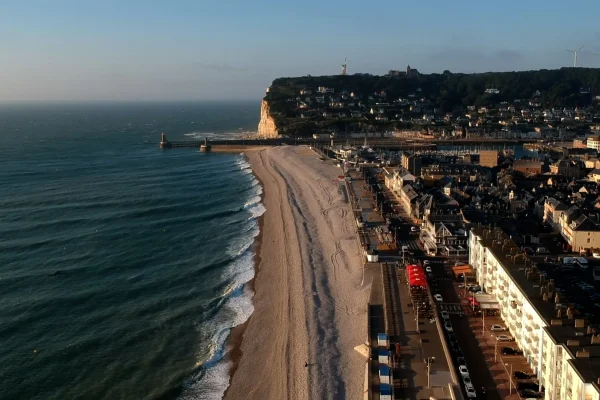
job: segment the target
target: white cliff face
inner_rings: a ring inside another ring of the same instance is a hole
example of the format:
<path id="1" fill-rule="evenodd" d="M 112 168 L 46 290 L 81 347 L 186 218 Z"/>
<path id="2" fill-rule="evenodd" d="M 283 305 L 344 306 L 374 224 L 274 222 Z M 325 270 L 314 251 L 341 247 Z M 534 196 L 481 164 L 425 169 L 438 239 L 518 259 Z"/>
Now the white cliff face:
<path id="1" fill-rule="evenodd" d="M 267 102 L 263 99 L 261 106 L 261 118 L 258 127 L 258 136 L 268 138 L 275 138 L 279 137 L 279 134 L 273 118 L 270 114 L 269 106 Z"/>

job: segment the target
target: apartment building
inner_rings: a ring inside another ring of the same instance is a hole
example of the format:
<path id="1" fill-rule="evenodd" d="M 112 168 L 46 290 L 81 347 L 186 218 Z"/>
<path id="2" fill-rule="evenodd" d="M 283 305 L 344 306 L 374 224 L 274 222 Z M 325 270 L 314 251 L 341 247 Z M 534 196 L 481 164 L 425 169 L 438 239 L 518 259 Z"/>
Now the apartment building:
<path id="1" fill-rule="evenodd" d="M 469 260 L 474 270 L 478 283 L 497 300 L 500 313 L 516 343 L 524 353 L 525 357 L 545 389 L 545 400 L 600 400 L 600 336 L 570 300 L 571 293 L 562 288 L 560 283 L 546 277 L 500 229 L 490 229 L 476 227 L 471 229 L 469 236 Z"/>

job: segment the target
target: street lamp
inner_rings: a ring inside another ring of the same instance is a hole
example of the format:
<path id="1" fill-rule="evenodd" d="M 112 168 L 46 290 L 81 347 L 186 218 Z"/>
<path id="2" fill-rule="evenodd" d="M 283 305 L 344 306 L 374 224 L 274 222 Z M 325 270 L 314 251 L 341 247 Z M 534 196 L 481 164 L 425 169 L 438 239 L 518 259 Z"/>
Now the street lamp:
<path id="1" fill-rule="evenodd" d="M 420 333 L 419 324 L 419 305 L 417 304 L 416 310 L 416 314 L 415 318 L 416 322 L 416 329 L 417 333 Z"/>
<path id="2" fill-rule="evenodd" d="M 485 310 L 480 310 L 482 313 L 482 319 L 483 317 L 482 326 L 482 335 L 484 335 L 485 331 Z"/>
<path id="3" fill-rule="evenodd" d="M 435 357 L 427 357 L 426 361 L 427 365 L 427 386 L 429 389 L 430 385 L 430 375 L 431 363 L 435 361 Z"/>
<path id="4" fill-rule="evenodd" d="M 513 394 L 512 393 L 512 364 L 511 364 L 505 363 L 507 364 L 504 364 L 506 370 L 506 366 L 510 366 L 509 383 L 509 395 Z"/>
<path id="5" fill-rule="evenodd" d="M 497 352 L 498 342 L 497 337 L 496 337 L 492 335 L 492 338 L 493 336 L 495 340 L 496 339 L 495 343 L 494 360 L 496 363 L 497 359 Z"/>

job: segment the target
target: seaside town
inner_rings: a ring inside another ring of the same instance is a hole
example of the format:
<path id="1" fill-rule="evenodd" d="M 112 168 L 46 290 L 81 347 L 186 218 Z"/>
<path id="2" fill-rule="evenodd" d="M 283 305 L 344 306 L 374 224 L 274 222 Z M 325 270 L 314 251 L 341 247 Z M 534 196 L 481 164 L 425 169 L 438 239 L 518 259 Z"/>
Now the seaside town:
<path id="1" fill-rule="evenodd" d="M 527 145 L 475 147 L 391 151 L 369 145 L 353 146 L 331 144 L 317 146 L 323 157 L 331 157 L 345 173 L 349 188 L 366 270 L 382 276 L 370 299 L 370 342 L 377 356 L 371 357 L 370 398 L 407 398 L 600 399 L 600 294 L 597 284 L 600 279 L 600 161 L 598 157 L 600 138 L 589 131 L 586 135 L 559 142 L 550 137 Z"/>
<path id="2" fill-rule="evenodd" d="M 301 224 L 311 239 L 311 253 L 298 249 L 307 258 L 329 256 L 332 264 L 312 263 L 310 268 L 336 277 L 319 290 L 357 294 L 345 305 L 347 315 L 359 315 L 360 295 L 350 286 L 355 260 L 350 256 L 352 244 L 342 234 L 350 210 L 363 273 L 361 287 L 368 287 L 367 341 L 353 348 L 366 359 L 364 399 L 497 399 L 600 400 L 600 115 L 600 89 L 582 84 L 586 76 L 571 79 L 569 88 L 556 88 L 556 82 L 543 83 L 545 74 L 586 74 L 584 70 L 531 71 L 511 74 L 528 74 L 540 83 L 520 90 L 530 94 L 509 100 L 503 94 L 507 86 L 484 84 L 485 89 L 461 102 L 432 96 L 434 84 L 422 89 L 433 77 L 424 78 L 415 68 L 390 72 L 384 77 L 348 75 L 345 63 L 341 75 L 330 77 L 281 78 L 273 83 L 263 101 L 257 137 L 231 141 L 169 142 L 163 134 L 161 148 L 200 147 L 200 152 L 246 150 L 252 167 L 265 184 L 266 195 L 276 193 L 279 201 L 300 209 L 298 218 L 289 210 L 290 224 Z M 339 331 L 338 342 L 358 336 L 361 323 L 351 317 Z M 278 247 L 263 247 L 263 265 L 277 258 Z M 267 211 L 272 229 L 286 224 L 285 211 L 282 222 Z M 444 72 L 445 81 L 435 85 L 452 87 L 453 74 Z M 336 278 L 343 265 L 349 271 L 345 281 Z M 316 226 L 308 227 L 306 216 L 318 216 Z M 252 387 L 237 384 L 238 374 L 232 384 L 239 392 Z M 316 350 L 329 363 L 328 352 L 317 345 Z M 383 85 L 391 88 L 365 92 L 364 88 Z M 327 307 L 316 301 L 313 306 L 324 315 Z M 344 353 L 338 364 L 348 365 L 351 356 Z M 309 370 L 323 363 L 308 361 L 303 366 Z M 334 224 L 330 211 L 342 209 Z M 469 86 L 468 92 L 481 89 L 481 82 Z M 312 327 L 301 341 L 313 339 Z M 316 239 L 328 229 L 332 236 Z M 322 179 L 337 174 L 327 185 Z M 410 94 L 397 96 L 409 86 Z M 355 392 L 362 383 L 352 382 Z M 354 85 L 364 90 L 343 88 Z"/>
<path id="3" fill-rule="evenodd" d="M 372 4 L 345 1 L 310 2 L 145 1 L 59 2 L 5 1 L 0 119 L 0 400 L 600 400 L 600 1 L 430 2 L 383 1 Z"/>
<path id="4" fill-rule="evenodd" d="M 565 140 L 582 135 L 590 129 L 600 131 L 600 97 L 594 70 L 569 68 L 553 71 L 536 71 L 464 75 L 446 71 L 442 74 L 421 74 L 409 65 L 405 71 L 392 70 L 384 76 L 376 77 L 366 74 L 348 75 L 345 62 L 340 75 L 327 77 L 281 78 L 274 81 L 272 86 L 268 88 L 263 106 L 263 120 L 272 120 L 272 123 L 259 124 L 259 135 L 266 137 L 280 136 L 299 137 L 315 134 L 343 137 L 406 137 L 430 139 L 480 139 Z"/>

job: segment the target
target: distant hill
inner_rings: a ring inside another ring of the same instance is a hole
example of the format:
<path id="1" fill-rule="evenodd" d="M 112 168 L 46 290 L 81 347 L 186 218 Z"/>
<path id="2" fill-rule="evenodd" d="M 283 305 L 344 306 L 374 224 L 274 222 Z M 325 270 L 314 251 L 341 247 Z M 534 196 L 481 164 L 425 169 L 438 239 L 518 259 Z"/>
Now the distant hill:
<path id="1" fill-rule="evenodd" d="M 378 76 L 364 74 L 311 77 L 281 78 L 274 80 L 264 99 L 268 104 L 270 115 L 274 120 L 280 134 L 297 135 L 307 135 L 320 131 L 367 131 L 403 128 L 413 126 L 416 120 L 428 119 L 427 114 L 444 114 L 451 113 L 455 116 L 465 115 L 468 106 L 496 108 L 501 104 L 508 104 L 521 109 L 532 103 L 532 109 L 573 108 L 599 109 L 596 96 L 600 96 L 600 69 L 580 68 L 563 68 L 558 70 L 548 70 L 513 72 L 495 72 L 475 74 L 463 74 L 446 71 L 441 74 L 421 74 L 409 77 L 405 74 Z M 431 118 L 433 124 L 444 124 L 440 118 Z M 324 93 L 319 94 L 319 86 Z"/>

